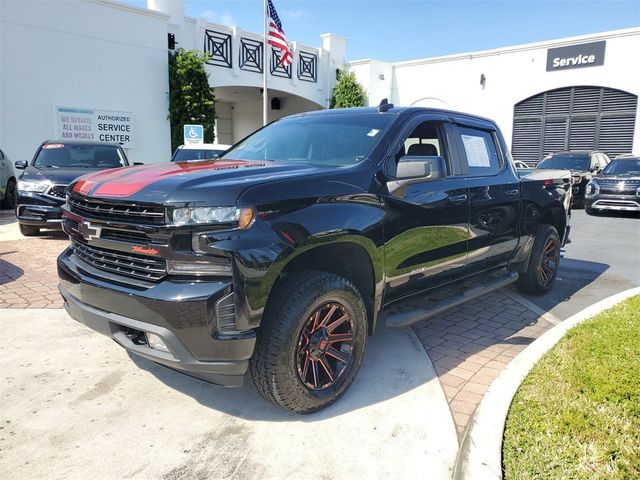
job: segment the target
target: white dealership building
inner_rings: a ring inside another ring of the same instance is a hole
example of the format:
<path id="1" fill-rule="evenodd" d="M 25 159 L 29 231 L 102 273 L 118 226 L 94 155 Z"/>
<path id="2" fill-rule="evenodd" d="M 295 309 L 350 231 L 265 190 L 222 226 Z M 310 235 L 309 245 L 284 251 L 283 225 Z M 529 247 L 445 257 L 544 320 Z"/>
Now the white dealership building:
<path id="1" fill-rule="evenodd" d="M 168 161 L 170 154 L 168 107 L 167 51 L 174 41 L 179 48 L 203 50 L 209 54 L 209 82 L 216 95 L 216 141 L 231 144 L 258 128 L 262 121 L 262 74 L 267 69 L 269 120 L 290 114 L 327 107 L 338 70 L 352 70 L 366 90 L 370 106 L 385 98 L 397 105 L 429 106 L 464 111 L 496 119 L 516 159 L 535 163 L 546 153 L 563 149 L 601 149 L 612 155 L 632 151 L 640 155 L 640 124 L 638 117 L 640 29 L 628 29 L 447 56 L 392 63 L 373 60 L 345 61 L 347 39 L 335 34 L 322 35 L 318 46 L 306 46 L 293 41 L 294 62 L 287 68 L 279 67 L 278 54 L 269 47 L 265 66 L 261 34 L 185 16 L 183 0 L 148 0 L 148 8 L 143 9 L 108 0 L 30 1 L 0 0 L 0 148 L 13 160 L 29 159 L 42 140 L 54 138 L 80 138 L 121 142 L 132 161 L 153 162 Z"/>

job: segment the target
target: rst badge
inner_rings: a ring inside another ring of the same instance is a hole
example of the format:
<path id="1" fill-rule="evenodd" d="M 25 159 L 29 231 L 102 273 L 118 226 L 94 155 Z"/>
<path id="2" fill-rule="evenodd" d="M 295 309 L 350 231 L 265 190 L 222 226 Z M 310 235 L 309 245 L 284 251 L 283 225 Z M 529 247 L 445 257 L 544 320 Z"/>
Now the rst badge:
<path id="1" fill-rule="evenodd" d="M 90 241 L 101 237 L 101 228 L 91 224 L 89 221 L 83 221 L 78 224 L 77 232 L 87 241 Z"/>

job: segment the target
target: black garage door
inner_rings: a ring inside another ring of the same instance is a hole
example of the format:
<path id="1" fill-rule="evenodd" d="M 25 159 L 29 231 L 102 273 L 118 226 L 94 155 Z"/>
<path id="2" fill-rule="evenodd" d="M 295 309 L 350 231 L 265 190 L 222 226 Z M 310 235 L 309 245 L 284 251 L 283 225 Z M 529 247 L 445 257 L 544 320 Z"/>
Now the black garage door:
<path id="1" fill-rule="evenodd" d="M 624 153 L 631 152 L 637 107 L 638 97 L 626 92 L 609 88 L 588 86 L 577 86 L 547 91 L 531 97 L 515 105 L 512 144 L 512 153 L 514 158 L 535 166 L 547 153 L 564 150 L 600 150 L 612 157 Z"/>

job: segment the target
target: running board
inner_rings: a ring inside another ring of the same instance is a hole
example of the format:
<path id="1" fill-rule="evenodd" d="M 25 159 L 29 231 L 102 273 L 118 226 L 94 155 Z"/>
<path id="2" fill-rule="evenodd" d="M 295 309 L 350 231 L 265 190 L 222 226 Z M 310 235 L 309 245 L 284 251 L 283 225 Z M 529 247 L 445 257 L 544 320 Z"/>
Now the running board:
<path id="1" fill-rule="evenodd" d="M 414 309 L 410 311 L 397 311 L 386 313 L 384 316 L 385 327 L 394 328 L 408 326 L 426 319 L 471 300 L 482 296 L 490 292 L 506 286 L 518 280 L 519 275 L 516 271 L 511 271 L 500 277 L 487 281 L 485 284 L 471 288 L 457 295 L 422 306 L 418 306 Z"/>

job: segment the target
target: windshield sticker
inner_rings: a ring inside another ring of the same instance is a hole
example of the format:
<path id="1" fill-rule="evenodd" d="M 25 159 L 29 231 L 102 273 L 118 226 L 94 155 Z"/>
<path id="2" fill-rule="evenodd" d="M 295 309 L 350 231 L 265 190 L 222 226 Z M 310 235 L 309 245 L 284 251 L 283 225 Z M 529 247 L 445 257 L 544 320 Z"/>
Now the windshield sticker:
<path id="1" fill-rule="evenodd" d="M 64 146 L 64 144 L 46 144 L 41 147 L 44 149 L 54 149 L 63 148 Z"/>
<path id="2" fill-rule="evenodd" d="M 367 134 L 367 136 L 371 137 L 375 137 L 379 132 L 381 130 L 375 129 L 371 129 Z"/>

